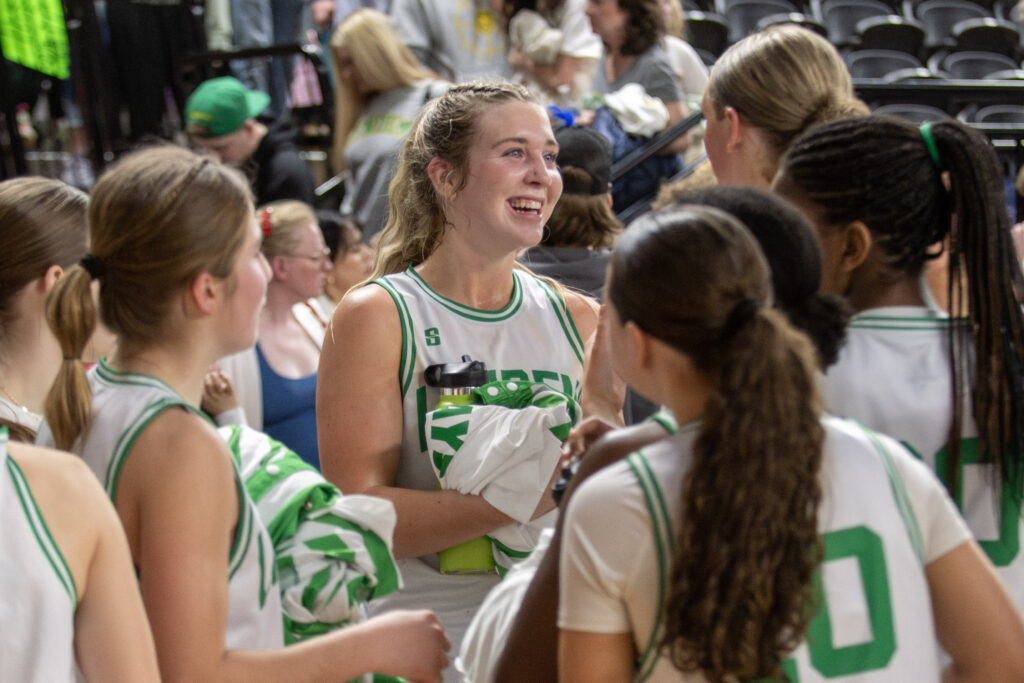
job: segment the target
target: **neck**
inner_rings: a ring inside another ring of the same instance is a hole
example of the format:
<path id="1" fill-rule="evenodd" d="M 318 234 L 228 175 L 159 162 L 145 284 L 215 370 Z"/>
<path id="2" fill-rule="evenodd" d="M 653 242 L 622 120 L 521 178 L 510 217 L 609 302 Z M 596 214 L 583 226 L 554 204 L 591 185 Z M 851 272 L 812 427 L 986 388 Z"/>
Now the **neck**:
<path id="1" fill-rule="evenodd" d="M 328 280 L 325 284 L 324 291 L 334 303 L 338 303 L 345 293 L 335 282 Z"/>
<path id="2" fill-rule="evenodd" d="M 438 293 L 463 305 L 483 310 L 498 310 L 507 305 L 512 295 L 515 255 L 511 254 L 499 259 L 489 260 L 476 253 L 461 250 L 454 246 L 445 247 L 443 243 L 416 271 Z"/>
<path id="3" fill-rule="evenodd" d="M 276 325 L 283 324 L 293 318 L 292 313 L 293 306 L 305 300 L 280 283 L 272 281 L 267 287 L 266 302 L 261 313 L 261 319 Z"/>
<path id="4" fill-rule="evenodd" d="M 0 352 L 0 395 L 37 414 L 42 414 L 46 396 L 55 378 L 61 362 L 61 351 L 57 341 L 46 327 L 45 322 L 40 318 L 35 324 L 12 326 L 5 331 L 6 340 Z"/>
<path id="5" fill-rule="evenodd" d="M 207 371 L 212 364 L 219 359 L 219 354 L 200 343 L 191 343 L 171 344 L 134 349 L 122 342 L 108 363 L 116 370 L 149 375 L 162 381 L 173 389 L 192 405 L 199 406 L 202 400 L 204 379 Z"/>
<path id="6" fill-rule="evenodd" d="M 620 77 L 636 60 L 636 56 L 631 56 L 622 55 L 618 47 L 608 49 L 607 62 L 609 80 L 613 81 Z"/>
<path id="7" fill-rule="evenodd" d="M 845 294 L 855 311 L 859 312 L 867 309 L 894 306 L 924 306 L 925 302 L 922 295 L 920 278 L 895 271 L 888 267 L 877 249 L 872 249 L 866 261 L 853 273 Z"/>

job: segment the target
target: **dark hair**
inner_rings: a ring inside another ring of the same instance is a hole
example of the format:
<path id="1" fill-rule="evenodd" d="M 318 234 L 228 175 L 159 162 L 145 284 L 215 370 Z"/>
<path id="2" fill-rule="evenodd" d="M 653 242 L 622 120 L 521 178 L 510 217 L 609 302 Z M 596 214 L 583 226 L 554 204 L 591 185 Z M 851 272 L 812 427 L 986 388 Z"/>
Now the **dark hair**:
<path id="1" fill-rule="evenodd" d="M 713 681 L 781 676 L 781 655 L 799 645 L 810 618 L 811 580 L 821 555 L 817 529 L 817 510 L 822 494 L 818 477 L 823 442 L 813 349 L 806 337 L 791 328 L 780 313 L 763 307 L 769 293 L 769 270 L 753 237 L 736 218 L 714 208 L 686 205 L 641 216 L 623 235 L 613 254 L 607 292 L 623 324 L 632 320 L 640 329 L 687 355 L 712 386 L 682 489 L 683 510 L 665 609 L 665 632 L 660 644 L 680 671 L 697 671 Z"/>
<path id="2" fill-rule="evenodd" d="M 621 49 L 621 53 L 626 56 L 636 56 L 645 52 L 660 41 L 665 33 L 665 22 L 658 0 L 615 0 L 621 10 L 629 15 L 626 25 Z"/>
<path id="3" fill-rule="evenodd" d="M 774 305 L 784 313 L 791 324 L 808 335 L 816 348 L 820 367 L 824 369 L 835 363 L 846 336 L 846 326 L 851 313 L 850 305 L 844 298 L 834 294 L 821 293 L 822 261 L 821 247 L 815 230 L 801 212 L 780 197 L 751 187 L 731 187 L 718 186 L 677 193 L 671 197 L 677 203 L 710 206 L 720 209 L 738 218 L 756 238 L 771 270 Z"/>
<path id="4" fill-rule="evenodd" d="M 947 472 L 942 474 L 950 490 L 956 491 L 965 389 L 971 386 L 972 414 L 978 426 L 981 461 L 995 462 L 1004 478 L 1017 482 L 1024 454 L 1024 318 L 1013 288 L 1024 285 L 1020 266 L 1015 259 L 999 160 L 984 135 L 950 118 L 930 124 L 930 132 L 941 168 L 935 163 L 920 128 L 900 119 L 876 116 L 839 121 L 814 128 L 795 142 L 780 171 L 778 185 L 819 207 L 826 225 L 863 221 L 892 269 L 911 277 L 919 274 L 925 261 L 935 255 L 934 245 L 946 239 L 949 251 L 948 300 L 969 318 L 968 336 L 954 331 L 964 326 L 949 326 L 950 355 L 954 400 Z M 948 173 L 949 190 L 944 182 L 943 173 Z"/>
<path id="5" fill-rule="evenodd" d="M 343 217 L 341 213 L 335 210 L 325 209 L 318 209 L 315 213 L 326 245 L 329 251 L 332 262 L 336 260 L 339 253 L 343 255 L 348 253 L 355 245 L 350 238 L 352 231 L 345 228 L 351 227 L 358 233 L 362 234 L 362 228 L 356 221 Z"/>
<path id="6" fill-rule="evenodd" d="M 622 229 L 622 224 L 609 206 L 608 194 L 576 194 L 563 192 L 548 221 L 542 244 L 551 247 L 584 247 L 599 248 L 612 246 Z M 577 167 L 561 168 L 563 179 L 574 179 L 579 184 L 588 184 L 592 182 L 591 176 L 584 170 Z"/>

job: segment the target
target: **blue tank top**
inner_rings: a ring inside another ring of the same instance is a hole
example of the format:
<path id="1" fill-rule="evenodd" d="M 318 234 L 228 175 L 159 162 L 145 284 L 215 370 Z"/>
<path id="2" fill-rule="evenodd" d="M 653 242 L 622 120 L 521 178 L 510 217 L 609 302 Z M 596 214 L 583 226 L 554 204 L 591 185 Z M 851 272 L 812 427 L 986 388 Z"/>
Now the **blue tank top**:
<path id="1" fill-rule="evenodd" d="M 263 432 L 281 442 L 297 453 L 303 460 L 319 470 L 320 466 L 318 450 L 315 407 L 316 384 L 317 376 L 315 372 L 305 377 L 294 379 L 281 376 L 272 370 L 257 343 L 256 348 L 260 373 L 264 419 Z"/>

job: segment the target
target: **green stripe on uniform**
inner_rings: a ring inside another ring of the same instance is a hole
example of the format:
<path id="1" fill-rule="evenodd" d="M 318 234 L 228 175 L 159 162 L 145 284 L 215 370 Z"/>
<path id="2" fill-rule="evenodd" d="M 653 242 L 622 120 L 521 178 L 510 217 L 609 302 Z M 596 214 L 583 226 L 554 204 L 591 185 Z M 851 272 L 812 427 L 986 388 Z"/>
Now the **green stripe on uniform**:
<path id="1" fill-rule="evenodd" d="M 42 515 L 21 470 L 13 459 L 7 456 L 7 467 L 12 479 L 16 493 L 30 527 L 43 553 L 69 597 L 73 610 L 77 605 L 77 591 L 73 577 L 59 548 L 54 540 Z M 4 446 L 0 450 L 6 452 L 7 433 L 5 428 L 1 438 Z"/>
<path id="2" fill-rule="evenodd" d="M 397 591 L 399 587 L 399 579 L 398 570 L 393 557 L 386 544 L 377 534 L 358 525 L 329 513 L 317 518 L 318 522 L 334 525 L 360 535 L 367 551 L 374 565 L 378 581 L 376 591 L 378 595 L 385 595 Z"/>
<path id="3" fill-rule="evenodd" d="M 402 348 L 399 371 L 399 381 L 403 398 L 404 397 L 412 383 L 416 357 L 415 331 L 413 327 L 412 317 L 402 296 L 385 276 L 372 282 L 380 286 L 390 295 L 394 302 L 400 318 L 400 325 L 402 333 Z"/>
<path id="4" fill-rule="evenodd" d="M 669 549 L 674 545 L 670 520 L 661 489 L 645 457 L 642 452 L 636 452 L 627 457 L 627 462 L 639 482 L 651 520 L 659 571 L 657 604 L 663 605 L 666 593 L 666 585 L 670 568 Z M 653 671 L 658 659 L 658 645 L 663 627 L 663 622 L 659 615 L 648 642 L 647 647 L 637 663 L 637 680 L 646 680 Z"/>
<path id="5" fill-rule="evenodd" d="M 571 316 L 562 298 L 555 293 L 548 284 L 538 278 L 538 282 L 551 302 L 557 319 L 574 353 L 582 365 L 584 362 L 584 347 Z"/>
<path id="6" fill-rule="evenodd" d="M 863 425 L 859 425 L 864 432 L 879 455 L 886 472 L 895 501 L 908 533 L 914 551 L 919 561 L 923 566 L 923 540 L 918 521 L 910 501 L 909 495 L 897 469 L 892 455 L 878 437 L 876 433 Z"/>
<path id="7" fill-rule="evenodd" d="M 523 288 L 517 272 L 513 271 L 513 290 L 511 298 L 507 305 L 496 311 L 491 311 L 473 308 L 442 296 L 430 287 L 415 270 L 412 265 L 405 272 L 421 290 L 431 299 L 448 310 L 462 317 L 479 322 L 498 322 L 508 319 L 517 312 L 523 301 Z"/>
<path id="8" fill-rule="evenodd" d="M 195 412 L 188 403 L 181 399 L 173 398 L 167 398 L 155 402 L 146 407 L 140 416 L 122 433 L 117 441 L 105 473 L 104 486 L 111 501 L 116 501 L 116 496 L 119 479 L 125 461 L 142 431 L 162 412 L 173 407 L 180 407 Z"/>

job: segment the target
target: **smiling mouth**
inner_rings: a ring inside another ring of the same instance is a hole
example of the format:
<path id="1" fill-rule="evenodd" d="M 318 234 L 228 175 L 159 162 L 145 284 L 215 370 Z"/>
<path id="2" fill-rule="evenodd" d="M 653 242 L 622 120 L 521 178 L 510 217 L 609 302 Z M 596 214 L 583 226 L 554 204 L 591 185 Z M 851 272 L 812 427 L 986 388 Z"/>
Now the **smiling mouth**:
<path id="1" fill-rule="evenodd" d="M 520 214 L 529 215 L 541 215 L 542 202 L 536 200 L 520 199 L 516 200 L 511 200 L 509 203 L 513 210 Z"/>

